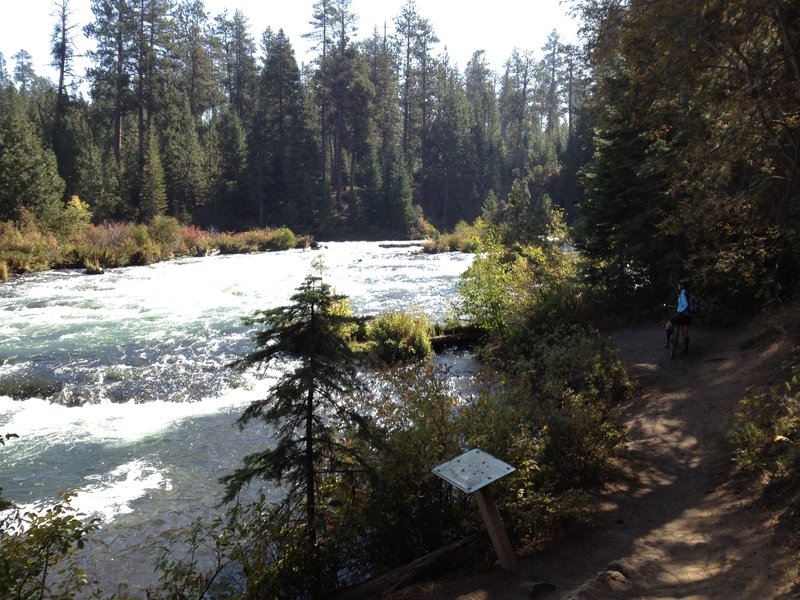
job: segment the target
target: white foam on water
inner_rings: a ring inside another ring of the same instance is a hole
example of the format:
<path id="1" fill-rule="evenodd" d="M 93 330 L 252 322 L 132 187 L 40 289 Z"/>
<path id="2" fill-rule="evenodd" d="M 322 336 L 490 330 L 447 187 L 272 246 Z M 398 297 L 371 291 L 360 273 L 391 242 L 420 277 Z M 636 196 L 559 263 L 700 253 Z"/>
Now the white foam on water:
<path id="1" fill-rule="evenodd" d="M 41 440 L 48 443 L 34 445 L 42 450 L 56 443 L 71 445 L 82 442 L 115 443 L 129 444 L 159 435 L 188 419 L 231 411 L 245 406 L 253 400 L 263 396 L 264 389 L 268 384 L 263 380 L 256 381 L 251 379 L 249 384 L 237 389 L 227 390 L 223 396 L 203 399 L 197 402 L 174 402 L 157 400 L 138 403 L 133 401 L 118 403 L 108 401 L 72 407 L 55 404 L 36 398 L 17 402 L 6 396 L 0 398 L 0 425 L 5 429 L 4 433 L 13 433 L 26 443 Z M 8 445 L 7 450 L 11 450 L 14 445 Z"/>
<path id="2" fill-rule="evenodd" d="M 163 467 L 159 468 L 142 459 L 137 459 L 119 466 L 108 473 L 86 476 L 86 484 L 76 489 L 70 490 L 74 495 L 70 500 L 70 505 L 82 519 L 99 518 L 102 524 L 109 524 L 118 516 L 133 513 L 132 502 L 145 496 L 149 490 L 158 489 L 171 490 L 171 483 L 166 477 Z M 54 497 L 17 505 L 16 510 L 23 514 L 32 513 L 42 515 L 59 500 Z M 0 516 L 7 514 L 13 511 L 4 511 Z"/>
<path id="3" fill-rule="evenodd" d="M 78 490 L 71 504 L 79 512 L 91 517 L 99 517 L 103 523 L 111 523 L 117 516 L 133 512 L 132 502 L 146 495 L 149 489 L 171 489 L 171 482 L 166 478 L 164 468 L 155 466 L 142 459 L 137 459 L 119 466 L 107 474 L 90 475 L 86 478 L 89 483 Z"/>

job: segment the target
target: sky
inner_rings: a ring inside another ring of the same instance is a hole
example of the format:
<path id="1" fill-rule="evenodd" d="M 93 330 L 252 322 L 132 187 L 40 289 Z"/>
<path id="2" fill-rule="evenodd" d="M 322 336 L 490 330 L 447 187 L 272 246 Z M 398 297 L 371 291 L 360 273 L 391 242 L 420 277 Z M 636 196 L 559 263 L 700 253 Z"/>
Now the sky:
<path id="1" fill-rule="evenodd" d="M 445 46 L 451 62 L 462 71 L 476 50 L 485 50 L 485 60 L 498 73 L 514 49 L 529 50 L 538 58 L 549 34 L 555 29 L 564 42 L 576 42 L 578 24 L 568 16 L 563 0 L 416 0 L 417 12 L 429 21 L 440 42 L 433 49 L 435 55 L 443 53 Z M 56 22 L 54 0 L 0 0 L 0 51 L 4 55 L 8 72 L 12 74 L 15 62 L 11 57 L 23 48 L 30 54 L 37 74 L 54 79 L 54 72 L 50 66 L 50 38 Z M 230 15 L 238 8 L 250 22 L 253 36 L 258 43 L 265 28 L 283 29 L 294 47 L 298 63 L 310 63 L 309 42 L 301 37 L 309 31 L 314 0 L 204 0 L 205 7 L 212 17 L 227 9 Z M 368 38 L 376 27 L 382 32 L 385 22 L 389 32 L 393 32 L 393 20 L 406 0 L 352 0 L 351 9 L 359 16 L 356 40 Z M 89 0 L 69 0 L 72 21 L 76 26 L 76 42 L 78 53 L 87 51 L 91 43 L 83 37 L 82 27 L 93 19 Z"/>

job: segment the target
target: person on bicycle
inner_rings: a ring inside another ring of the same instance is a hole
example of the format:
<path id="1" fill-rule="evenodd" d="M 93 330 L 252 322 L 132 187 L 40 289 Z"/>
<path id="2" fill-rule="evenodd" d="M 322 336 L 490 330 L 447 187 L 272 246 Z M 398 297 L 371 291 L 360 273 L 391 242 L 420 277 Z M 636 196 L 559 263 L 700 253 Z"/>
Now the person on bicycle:
<path id="1" fill-rule="evenodd" d="M 670 345 L 673 332 L 676 336 L 678 331 L 674 331 L 674 327 L 681 327 L 681 332 L 683 336 L 684 344 L 683 352 L 688 355 L 689 349 L 689 327 L 691 323 L 691 315 L 689 311 L 689 293 L 687 283 L 685 279 L 679 279 L 677 283 L 678 292 L 677 305 L 677 310 L 671 317 L 666 324 L 666 341 L 665 348 Z"/>

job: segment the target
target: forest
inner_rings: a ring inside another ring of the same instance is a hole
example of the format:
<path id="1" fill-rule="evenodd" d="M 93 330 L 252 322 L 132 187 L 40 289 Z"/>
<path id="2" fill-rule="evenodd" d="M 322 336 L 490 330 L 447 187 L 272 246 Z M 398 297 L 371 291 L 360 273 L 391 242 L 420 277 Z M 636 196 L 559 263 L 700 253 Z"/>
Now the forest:
<path id="1" fill-rule="evenodd" d="M 678 277 L 687 277 L 702 300 L 704 323 L 727 323 L 795 299 L 800 269 L 800 4 L 791 0 L 573 0 L 569 4 L 582 25 L 582 46 L 564 46 L 553 33 L 536 61 L 531 51 L 514 52 L 502 73 L 492 73 L 478 50 L 462 74 L 435 52 L 436 34 L 411 0 L 393 20 L 394 30 L 355 42 L 348 0 L 321 0 L 314 5 L 312 35 L 318 42 L 318 59 L 301 72 L 284 33 L 267 30 L 256 46 L 241 12 L 208 17 L 201 2 L 93 0 L 94 20 L 84 31 L 98 43 L 88 75 L 90 100 L 73 93 L 68 0 L 63 0 L 52 46 L 59 83 L 37 78 L 21 51 L 12 72 L 0 67 L 0 257 L 33 230 L 67 238 L 76 228 L 127 222 L 140 239 L 177 226 L 241 233 L 264 227 L 294 241 L 293 231 L 325 239 L 432 236 L 439 230 L 465 236 L 480 253 L 458 284 L 458 311 L 484 334 L 478 353 L 488 370 L 479 400 L 461 409 L 426 359 L 431 328 L 410 317 L 390 315 L 364 326 L 319 277 L 309 276 L 288 306 L 254 315 L 257 349 L 237 362 L 239 368 L 268 363 L 282 352 L 298 357 L 298 368 L 277 382 L 271 397 L 251 405 L 240 418 L 286 423 L 281 445 L 256 452 L 225 481 L 230 498 L 253 479 L 285 480 L 291 486 L 284 504 L 246 506 L 229 521 L 197 525 L 188 543 L 215 548 L 212 569 L 164 554 L 159 585 L 148 597 L 314 598 L 391 570 L 476 530 L 469 504 L 430 477 L 431 461 L 453 456 L 466 445 L 481 448 L 520 467 L 496 490 L 515 546 L 525 551 L 589 520 L 590 499 L 608 475 L 625 440 L 618 413 L 632 393 L 625 369 L 598 326 L 660 316 Z M 800 433 L 796 398 L 777 392 L 768 409 L 744 417 L 748 462 L 773 440 L 768 422 L 780 412 L 787 439 Z M 386 394 L 369 395 L 352 369 L 353 361 L 371 365 L 381 347 L 400 365 L 374 367 Z M 91 526 L 68 520 L 41 535 L 65 550 L 91 533 Z M 37 556 L 35 542 L 7 535 L 0 557 Z M 32 558 L 0 585 L 29 585 Z M 397 357 L 398 340 L 422 339 L 420 355 Z M 782 474 L 799 487 L 795 463 Z M 70 516 L 62 505 L 44 524 Z M 322 518 L 333 511 L 339 520 L 330 531 Z"/>
<path id="2" fill-rule="evenodd" d="M 95 222 L 124 221 L 147 223 L 160 214 L 205 228 L 231 230 L 283 226 L 322 238 L 356 239 L 409 236 L 423 217 L 443 230 L 476 218 L 490 193 L 503 198 L 516 178 L 537 169 L 540 199 L 560 185 L 559 163 L 567 159 L 586 82 L 579 69 L 576 48 L 562 45 L 553 31 L 538 60 L 530 50 L 514 51 L 502 76 L 492 72 L 478 49 L 462 73 L 434 49 L 440 40 L 412 0 L 390 22 L 392 29 L 355 41 L 358 17 L 344 0 L 318 1 L 309 15 L 308 36 L 316 42 L 317 57 L 301 71 L 290 40 L 280 31 L 267 30 L 255 41 L 244 13 L 209 15 L 201 2 L 93 0 L 94 21 L 81 28 L 70 19 L 70 0 L 57 0 L 51 58 L 58 74 L 56 83 L 37 76 L 24 49 L 12 56 L 13 68 L 0 61 L 4 142 L 0 220 L 16 219 L 23 207 L 43 219 L 75 195 L 87 203 Z M 74 38 L 84 34 L 95 44 L 86 74 L 75 72 Z M 572 187 L 565 196 L 573 207 L 578 192 Z M 77 82 L 90 91 L 88 99 L 78 92 Z"/>

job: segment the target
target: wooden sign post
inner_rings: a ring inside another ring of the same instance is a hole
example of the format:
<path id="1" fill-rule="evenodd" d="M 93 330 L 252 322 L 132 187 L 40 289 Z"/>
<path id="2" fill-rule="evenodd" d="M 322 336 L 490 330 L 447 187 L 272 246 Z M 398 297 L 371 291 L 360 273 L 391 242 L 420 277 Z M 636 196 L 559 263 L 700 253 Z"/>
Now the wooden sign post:
<path id="1" fill-rule="evenodd" d="M 488 485 L 493 482 L 514 471 L 513 467 L 478 449 L 474 449 L 434 468 L 433 473 L 466 493 L 474 495 L 491 540 L 502 568 L 511 572 L 517 572 L 519 568 L 518 563 L 503 523 Z"/>

